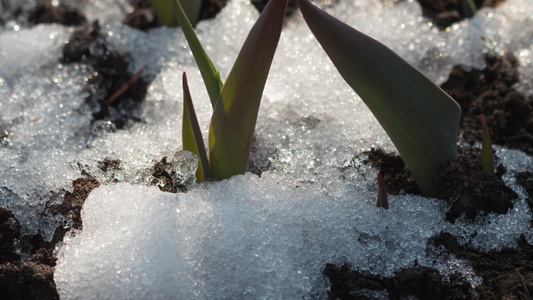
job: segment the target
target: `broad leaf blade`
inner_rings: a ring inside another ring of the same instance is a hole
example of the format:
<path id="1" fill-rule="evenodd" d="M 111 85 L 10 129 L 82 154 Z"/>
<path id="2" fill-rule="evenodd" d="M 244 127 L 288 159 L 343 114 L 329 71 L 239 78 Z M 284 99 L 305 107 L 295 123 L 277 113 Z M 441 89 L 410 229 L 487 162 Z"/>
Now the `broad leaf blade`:
<path id="1" fill-rule="evenodd" d="M 183 150 L 191 151 L 198 156 L 199 166 L 196 173 L 197 181 L 200 182 L 211 178 L 211 173 L 203 139 L 193 105 L 192 100 L 185 73 L 184 72 L 182 82 L 184 95 L 183 104 L 182 142 Z"/>
<path id="2" fill-rule="evenodd" d="M 201 74 L 210 98 L 213 109 L 214 108 L 222 87 L 222 82 L 218 73 L 203 47 L 194 31 L 193 27 L 189 21 L 183 9 L 178 0 L 172 0 L 174 5 L 174 9 L 182 29 L 192 52 Z"/>
<path id="3" fill-rule="evenodd" d="M 237 174 L 243 174 L 247 170 L 254 130 L 263 90 L 280 36 L 287 3 L 287 0 L 270 0 L 250 32 L 224 85 L 214 110 L 209 133 L 209 157 L 213 177 L 217 179 L 225 179 Z"/>
<path id="4" fill-rule="evenodd" d="M 356 92 L 370 109 L 390 137 L 410 169 L 421 191 L 428 196 L 434 196 L 434 182 L 437 172 L 447 162 L 457 158 L 457 138 L 460 113 L 460 107 L 452 98 L 383 44 L 363 34 L 322 11 L 307 0 L 298 0 L 299 7 L 309 27 L 344 79 Z"/>

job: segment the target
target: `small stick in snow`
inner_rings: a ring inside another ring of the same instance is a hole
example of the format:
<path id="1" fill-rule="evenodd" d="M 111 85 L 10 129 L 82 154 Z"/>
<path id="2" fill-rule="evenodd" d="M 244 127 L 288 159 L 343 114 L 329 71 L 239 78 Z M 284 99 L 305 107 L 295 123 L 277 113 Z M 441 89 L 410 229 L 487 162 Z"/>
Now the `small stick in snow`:
<path id="1" fill-rule="evenodd" d="M 106 106 L 108 107 L 125 92 L 134 85 L 136 81 L 140 78 L 141 75 L 144 70 L 144 67 L 141 67 L 139 71 L 132 77 L 121 87 L 110 97 L 105 101 Z"/>
<path id="2" fill-rule="evenodd" d="M 375 204 L 379 207 L 382 207 L 386 209 L 390 208 L 389 207 L 386 187 L 381 172 L 378 172 L 377 177 L 378 189 L 377 204 Z"/>

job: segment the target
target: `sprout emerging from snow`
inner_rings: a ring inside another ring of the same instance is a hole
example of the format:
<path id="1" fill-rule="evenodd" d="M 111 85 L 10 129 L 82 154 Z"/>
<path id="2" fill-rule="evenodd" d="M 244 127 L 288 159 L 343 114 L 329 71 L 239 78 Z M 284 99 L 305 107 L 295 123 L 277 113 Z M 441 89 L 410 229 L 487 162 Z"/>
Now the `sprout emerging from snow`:
<path id="1" fill-rule="evenodd" d="M 184 149 L 191 151 L 199 156 L 200 167 L 197 172 L 198 182 L 211 177 L 218 180 L 226 179 L 238 174 L 242 174 L 246 172 L 262 94 L 281 32 L 287 4 L 287 0 L 270 0 L 248 36 L 225 83 L 223 84 L 214 66 L 199 41 L 178 0 L 173 0 L 177 16 L 200 70 L 214 109 L 209 132 L 209 157 L 206 153 L 200 131 L 196 129 L 194 111 L 184 76 L 184 90 L 185 94 L 184 109 L 184 119 L 182 135 Z"/>
<path id="2" fill-rule="evenodd" d="M 383 44 L 362 33 L 324 12 L 306 0 L 297 0 L 302 14 L 309 27 L 343 78 L 356 92 L 370 109 L 394 143 L 413 175 L 422 193 L 427 196 L 435 196 L 435 178 L 439 170 L 448 162 L 457 158 L 457 139 L 460 114 L 460 107 L 452 98 L 417 70 Z"/>

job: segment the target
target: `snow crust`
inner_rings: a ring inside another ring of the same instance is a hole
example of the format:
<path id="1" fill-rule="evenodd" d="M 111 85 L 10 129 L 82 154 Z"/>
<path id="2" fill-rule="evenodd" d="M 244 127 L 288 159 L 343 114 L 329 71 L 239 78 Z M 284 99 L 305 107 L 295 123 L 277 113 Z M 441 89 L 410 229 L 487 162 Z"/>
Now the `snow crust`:
<path id="1" fill-rule="evenodd" d="M 40 213 L 61 198 L 50 195 L 63 195 L 84 169 L 105 184 L 91 193 L 83 209 L 83 231 L 70 233 L 59 250 L 55 279 L 62 299 L 110 299 L 325 298 L 329 284 L 320 272 L 325 263 L 350 263 L 356 268 L 390 277 L 396 270 L 417 263 L 439 269 L 445 276 L 460 271 L 474 287 L 481 282 L 466 263 L 453 257 L 440 257 L 438 249 L 426 249 L 427 239 L 442 230 L 465 237 L 459 241 L 484 250 L 516 245 L 516 238 L 523 233 L 533 243 L 525 191 L 515 184 L 513 174 L 533 168 L 532 158 L 518 151 L 498 148 L 497 155 L 508 170 L 507 183 L 520 194 L 511 213 L 480 218 L 473 224 L 465 221 L 451 224 L 444 221 L 445 205 L 432 199 L 403 195 L 391 197 L 388 212 L 374 206 L 376 170 L 363 164 L 362 150 L 375 146 L 395 152 L 395 148 L 364 104 L 341 78 L 298 14 L 287 19 L 265 90 L 256 131 L 258 152 L 252 158 L 256 164 L 270 164 L 270 170 L 259 177 L 247 173 L 221 182 L 189 186 L 189 193 L 169 194 L 147 186 L 150 176 L 147 170 L 164 156 L 171 157 L 181 148 L 181 73 L 186 71 L 202 130 L 207 137 L 211 109 L 205 88 L 180 28 L 158 28 L 145 33 L 120 24 L 130 9 L 125 1 L 105 0 L 80 5 L 90 20 L 99 20 L 111 49 L 132 55 L 131 73 L 145 66 L 144 77 L 152 80 L 143 110 L 143 121 L 127 131 L 92 130 L 90 113 L 84 102 L 84 84 L 90 68 L 82 64 L 58 64 L 62 45 L 73 29 L 58 25 L 42 25 L 23 29 L 13 21 L 0 29 L 0 206 L 13 210 L 25 234 L 42 233 L 48 240 L 62 217 L 43 217 Z M 520 61 L 520 91 L 533 95 L 533 8 L 529 0 L 508 0 L 498 9 L 483 8 L 471 19 L 460 22 L 441 33 L 421 16 L 418 2 L 386 3 L 368 0 L 364 1 L 339 1 L 321 6 L 339 19 L 383 42 L 437 83 L 443 83 L 455 63 L 481 69 L 485 52 L 514 53 Z M 259 13 L 246 0 L 234 0 L 214 19 L 198 23 L 197 33 L 225 79 L 242 44 Z M 105 158 L 120 159 L 122 168 L 110 176 L 96 167 Z M 178 153 L 184 178 L 193 174 L 196 161 L 184 153 Z M 124 184 L 108 184 L 116 178 Z"/>

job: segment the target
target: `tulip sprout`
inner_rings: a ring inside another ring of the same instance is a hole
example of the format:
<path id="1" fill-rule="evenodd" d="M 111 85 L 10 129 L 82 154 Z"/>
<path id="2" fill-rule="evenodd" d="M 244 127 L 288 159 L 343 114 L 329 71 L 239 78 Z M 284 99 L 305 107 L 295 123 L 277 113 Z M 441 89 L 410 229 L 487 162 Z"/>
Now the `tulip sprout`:
<path id="1" fill-rule="evenodd" d="M 425 196 L 435 196 L 435 179 L 438 172 L 446 163 L 457 158 L 457 139 L 460 115 L 460 107 L 449 95 L 383 44 L 349 26 L 321 10 L 307 0 L 297 0 L 300 10 L 309 27 L 343 78 L 357 93 L 373 113 L 395 145 L 414 177 L 419 188 Z"/>
<path id="2" fill-rule="evenodd" d="M 183 148 L 192 152 L 199 156 L 200 166 L 197 171 L 197 178 L 198 182 L 211 177 L 218 180 L 226 179 L 232 176 L 245 173 L 247 169 L 256 122 L 262 94 L 281 32 L 287 4 L 287 0 L 270 0 L 249 34 L 224 85 L 216 69 L 203 48 L 178 0 L 173 1 L 177 17 L 199 68 L 214 109 L 209 130 L 209 155 L 207 155 L 203 143 L 203 138 L 198 127 L 190 94 L 187 87 L 186 76 L 184 76 L 184 112 L 182 134 Z"/>

